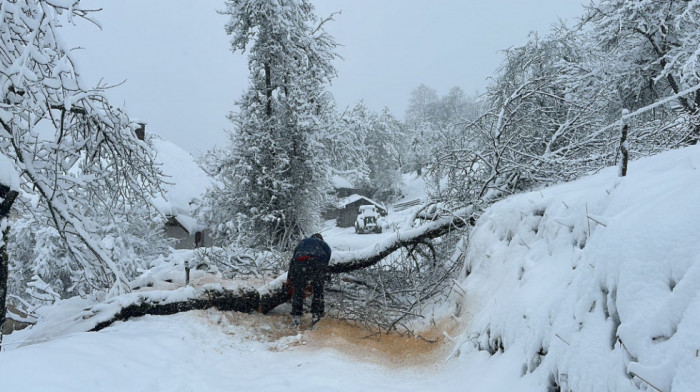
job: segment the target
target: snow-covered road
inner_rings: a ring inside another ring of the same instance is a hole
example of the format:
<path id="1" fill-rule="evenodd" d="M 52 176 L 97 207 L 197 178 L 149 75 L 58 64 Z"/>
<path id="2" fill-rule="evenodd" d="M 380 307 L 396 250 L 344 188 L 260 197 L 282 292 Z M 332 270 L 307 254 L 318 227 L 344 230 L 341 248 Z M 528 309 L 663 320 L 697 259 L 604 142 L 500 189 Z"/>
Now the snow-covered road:
<path id="1" fill-rule="evenodd" d="M 11 334 L 5 342 L 7 350 L 0 355 L 0 377 L 3 381 L 3 390 L 20 391 L 229 391 L 307 391 L 312 388 L 328 391 L 416 391 L 435 390 L 430 386 L 444 369 L 432 360 L 424 365 L 412 366 L 399 366 L 389 361 L 383 364 L 383 355 L 374 347 L 358 345 L 352 349 L 353 342 L 332 342 L 334 325 L 329 321 L 317 331 L 296 332 L 284 323 L 286 315 L 234 315 L 213 310 L 191 312 L 170 316 L 148 316 L 111 327 L 96 333 L 76 333 L 38 344 L 19 347 L 23 333 Z"/>

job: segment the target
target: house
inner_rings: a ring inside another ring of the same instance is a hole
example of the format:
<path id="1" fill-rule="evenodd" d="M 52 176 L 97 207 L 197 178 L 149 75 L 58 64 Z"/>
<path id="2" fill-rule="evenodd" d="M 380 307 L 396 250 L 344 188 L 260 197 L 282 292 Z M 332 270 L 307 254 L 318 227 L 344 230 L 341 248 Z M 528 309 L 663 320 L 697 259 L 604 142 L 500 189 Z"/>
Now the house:
<path id="1" fill-rule="evenodd" d="M 148 134 L 148 142 L 156 152 L 156 160 L 166 177 L 163 186 L 164 194 L 155 199 L 154 203 L 161 213 L 166 216 L 165 232 L 167 237 L 176 240 L 174 247 L 178 249 L 192 249 L 196 247 L 211 245 L 211 238 L 208 234 L 209 232 L 195 217 L 195 211 L 198 206 L 205 191 L 213 185 L 213 180 L 195 161 L 192 155 L 173 143 L 156 135 Z"/>
<path id="2" fill-rule="evenodd" d="M 367 197 L 357 194 L 353 194 L 339 201 L 339 202 L 336 206 L 336 212 L 335 216 L 336 220 L 336 225 L 339 227 L 353 227 L 359 212 L 359 207 L 363 205 L 372 205 L 376 206 L 378 211 L 381 216 L 387 215 L 387 210 L 385 206 Z"/>

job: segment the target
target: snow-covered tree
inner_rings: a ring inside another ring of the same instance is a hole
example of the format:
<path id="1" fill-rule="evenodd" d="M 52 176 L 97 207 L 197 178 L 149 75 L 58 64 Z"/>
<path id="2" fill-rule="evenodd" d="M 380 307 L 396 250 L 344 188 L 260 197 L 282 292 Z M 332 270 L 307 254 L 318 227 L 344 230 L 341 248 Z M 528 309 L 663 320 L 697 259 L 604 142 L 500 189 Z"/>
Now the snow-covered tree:
<path id="1" fill-rule="evenodd" d="M 223 186 L 209 191 L 209 203 L 203 210 L 207 220 L 215 225 L 217 237 L 229 240 L 242 240 L 249 245 L 288 246 L 301 234 L 314 229 L 318 222 L 325 195 L 329 186 L 327 158 L 321 142 L 331 117 L 326 112 L 333 109 L 332 98 L 325 88 L 336 73 L 332 63 L 335 57 L 335 40 L 323 30 L 323 24 L 332 18 L 320 20 L 314 15 L 312 4 L 306 0 L 232 0 L 226 2 L 225 14 L 231 17 L 225 29 L 231 37 L 232 51 L 249 52 L 250 86 L 238 102 L 238 111 L 229 116 L 235 128 L 231 135 L 231 149 L 228 155 L 221 157 L 218 169 Z"/>
<path id="2" fill-rule="evenodd" d="M 356 185 L 369 181 L 369 155 L 365 145 L 365 141 L 370 130 L 373 116 L 365 104 L 361 102 L 354 107 L 339 115 L 334 122 L 329 136 L 323 140 L 327 154 L 330 160 L 330 165 L 334 173 Z"/>
<path id="3" fill-rule="evenodd" d="M 674 1 L 602 0 L 588 6 L 584 22 L 590 29 L 591 42 L 602 50 L 605 57 L 593 71 L 607 84 L 616 88 L 625 108 L 632 111 L 665 99 L 676 96 L 667 104 L 647 113 L 647 118 L 671 112 L 671 121 L 675 121 L 678 110 L 683 111 L 685 142 L 695 144 L 700 136 L 700 122 L 698 118 L 700 106 L 700 11 L 700 0 Z"/>
<path id="4" fill-rule="evenodd" d="M 408 169 L 422 174 L 424 169 L 430 166 L 439 152 L 452 145 L 455 138 L 462 137 L 456 132 L 459 124 L 473 120 L 478 117 L 480 110 L 475 98 L 466 96 L 463 90 L 458 87 L 452 87 L 445 96 L 440 97 L 434 89 L 424 85 L 420 85 L 412 91 L 409 100 L 409 106 L 406 112 L 405 132 L 410 144 L 406 160 L 406 165 Z"/>
<path id="5" fill-rule="evenodd" d="M 488 107 L 483 115 L 461 128 L 461 137 L 453 138 L 453 143 L 440 151 L 431 171 L 437 185 L 447 179 L 446 186 L 438 188 L 437 199 L 459 205 L 469 204 L 479 206 L 533 185 L 574 178 L 590 170 L 612 163 L 615 150 L 612 146 L 612 129 L 606 129 L 609 98 L 605 95 L 611 89 L 604 89 L 589 94 L 588 90 L 580 90 L 586 80 L 579 74 L 589 52 L 582 47 L 581 37 L 575 32 L 561 27 L 544 40 L 535 34 L 526 45 L 509 49 L 502 65 L 484 97 Z"/>
<path id="6" fill-rule="evenodd" d="M 406 122 L 411 123 L 426 122 L 436 122 L 438 115 L 440 99 L 436 90 L 424 84 L 421 84 L 411 91 L 409 98 L 409 104 L 405 114 Z"/>
<path id="7" fill-rule="evenodd" d="M 509 49 L 485 96 L 488 109 L 484 115 L 466 125 L 461 136 L 441 152 L 431 168 L 437 184 L 447 184 L 439 189 L 437 198 L 448 203 L 480 205 L 521 190 L 578 177 L 614 163 L 619 152 L 619 124 L 621 120 L 629 123 L 628 142 L 630 157 L 654 153 L 694 141 L 698 114 L 696 106 L 700 99 L 700 83 L 697 79 L 696 60 L 700 39 L 694 24 L 697 16 L 696 2 L 646 2 L 609 0 L 590 6 L 587 23 L 573 28 L 557 25 L 545 39 L 533 34 L 525 45 Z M 630 113 L 622 117 L 623 109 L 630 109 Z"/>
<path id="8" fill-rule="evenodd" d="M 406 157 L 407 145 L 403 123 L 398 120 L 385 108 L 381 114 L 374 113 L 361 102 L 348 112 L 344 113 L 340 122 L 339 129 L 329 140 L 331 142 L 329 150 L 333 169 L 361 189 L 369 196 L 382 201 L 392 201 L 401 195 L 401 170 Z"/>
<path id="9" fill-rule="evenodd" d="M 402 178 L 402 167 L 406 157 L 407 141 L 403 131 L 403 124 L 394 117 L 386 107 L 381 114 L 373 115 L 371 125 L 365 141 L 365 146 L 368 156 L 368 166 L 370 170 L 368 180 L 364 187 L 370 191 L 372 197 L 385 202 L 393 202 L 401 196 Z"/>
<path id="10" fill-rule="evenodd" d="M 70 50 L 60 36 L 59 29 L 62 24 L 82 19 L 97 23 L 79 1 L 65 2 L 34 0 L 1 0 L 0 6 L 0 156 L 12 162 L 13 171 L 19 174 L 22 194 L 15 204 L 19 216 L 28 217 L 51 234 L 43 238 L 56 240 L 53 246 L 60 248 L 71 261 L 70 279 L 74 285 L 81 281 L 87 289 L 110 289 L 111 294 L 127 290 L 125 268 L 104 237 L 109 229 L 104 224 L 142 218 L 141 210 L 160 189 L 161 174 L 154 162 L 154 154 L 146 143 L 137 139 L 132 124 L 125 112 L 109 104 L 103 88 L 89 88 L 81 79 Z M 20 235 L 37 237 L 35 233 L 24 233 Z"/>

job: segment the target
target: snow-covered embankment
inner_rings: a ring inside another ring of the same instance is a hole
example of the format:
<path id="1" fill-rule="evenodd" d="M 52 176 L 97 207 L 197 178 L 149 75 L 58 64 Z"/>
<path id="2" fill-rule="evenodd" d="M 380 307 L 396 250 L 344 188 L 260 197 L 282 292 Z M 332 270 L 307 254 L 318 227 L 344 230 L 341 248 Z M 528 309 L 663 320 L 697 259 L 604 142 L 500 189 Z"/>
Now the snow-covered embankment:
<path id="1" fill-rule="evenodd" d="M 481 218 L 471 236 L 463 282 L 473 316 L 458 352 L 460 360 L 472 363 L 489 350 L 493 355 L 479 365 L 508 375 L 493 383 L 492 390 L 541 390 L 548 385 L 554 390 L 593 391 L 634 390 L 697 391 L 700 386 L 700 216 L 700 147 L 691 147 L 630 163 L 629 177 L 618 178 L 615 167 L 578 181 L 509 198 L 491 207 Z"/>

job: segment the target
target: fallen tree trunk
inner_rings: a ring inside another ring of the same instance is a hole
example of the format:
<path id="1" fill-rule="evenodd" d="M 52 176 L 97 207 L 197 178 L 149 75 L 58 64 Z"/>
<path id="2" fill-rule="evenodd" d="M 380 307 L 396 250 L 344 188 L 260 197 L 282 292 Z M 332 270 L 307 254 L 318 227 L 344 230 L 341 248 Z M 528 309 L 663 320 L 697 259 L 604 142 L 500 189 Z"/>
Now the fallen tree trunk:
<path id="1" fill-rule="evenodd" d="M 153 315 L 169 315 L 192 310 L 214 308 L 225 311 L 236 311 L 249 313 L 257 309 L 260 301 L 258 290 L 248 287 L 238 288 L 233 290 L 224 288 L 219 285 L 209 285 L 197 290 L 186 288 L 173 296 L 170 292 L 166 295 L 162 292 L 149 292 L 141 293 L 126 304 L 121 303 L 114 307 L 109 303 L 84 311 L 92 313 L 82 318 L 94 318 L 95 324 L 89 331 L 98 331 L 107 327 L 117 321 L 124 321 L 130 318 L 143 316 L 148 314 Z"/>
<path id="2" fill-rule="evenodd" d="M 357 251 L 335 252 L 329 268 L 329 273 L 342 273 L 354 271 L 372 266 L 376 264 L 389 255 L 399 249 L 426 242 L 427 240 L 437 238 L 445 235 L 459 228 L 465 227 L 469 222 L 462 218 L 443 218 L 420 227 L 397 233 L 396 237 L 387 240 L 370 247 Z"/>
<path id="3" fill-rule="evenodd" d="M 234 290 L 226 289 L 220 286 L 206 286 L 198 290 L 188 287 L 174 295 L 161 292 L 153 293 L 132 293 L 130 298 L 116 307 L 106 304 L 85 310 L 83 317 L 95 320 L 89 331 L 99 331 L 115 322 L 145 315 L 168 315 L 191 310 L 213 308 L 245 312 L 256 311 L 266 313 L 291 299 L 287 284 L 287 274 L 285 273 L 257 289 L 247 287 Z M 469 220 L 459 217 L 452 217 L 434 221 L 422 226 L 401 232 L 397 232 L 396 236 L 385 240 L 370 247 L 356 251 L 334 252 L 329 269 L 329 273 L 344 273 L 366 268 L 376 264 L 396 250 L 425 242 L 429 239 L 437 238 L 469 224 Z"/>

